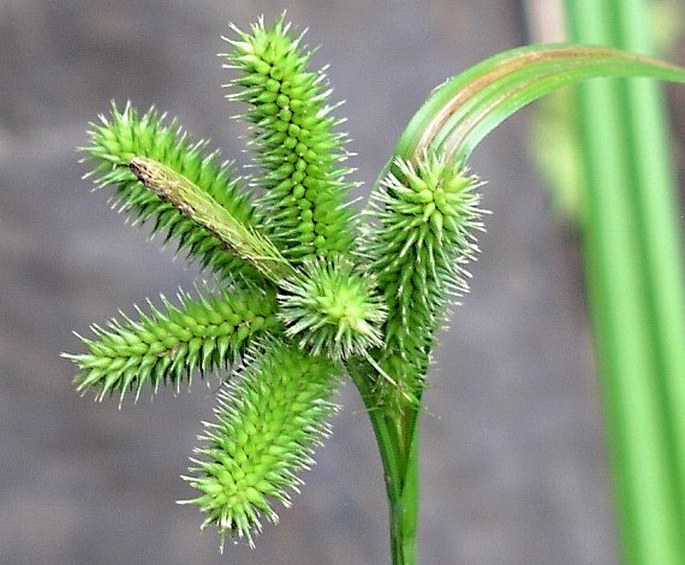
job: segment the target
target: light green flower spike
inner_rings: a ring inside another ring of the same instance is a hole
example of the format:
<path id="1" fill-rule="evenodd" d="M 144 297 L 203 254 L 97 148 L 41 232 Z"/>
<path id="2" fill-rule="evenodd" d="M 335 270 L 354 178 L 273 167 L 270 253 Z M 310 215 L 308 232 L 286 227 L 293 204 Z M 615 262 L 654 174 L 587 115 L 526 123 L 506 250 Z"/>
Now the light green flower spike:
<path id="1" fill-rule="evenodd" d="M 251 105 L 245 116 L 253 125 L 256 160 L 265 173 L 259 177 L 259 187 L 267 190 L 259 205 L 268 221 L 267 231 L 288 259 L 297 262 L 314 254 L 327 257 L 351 250 L 354 234 L 351 210 L 344 205 L 352 184 L 344 180 L 351 170 L 341 165 L 348 155 L 343 149 L 345 137 L 333 129 L 343 121 L 330 116 L 335 107 L 327 104 L 329 93 L 327 80 L 323 71 L 309 72 L 308 67 L 312 53 L 302 46 L 302 36 L 295 37 L 290 34 L 290 26 L 281 19 L 267 30 L 262 19 L 248 33 L 231 26 L 238 39 L 224 38 L 234 47 L 234 52 L 228 55 L 226 68 L 235 69 L 240 75 L 229 83 L 235 92 L 230 97 Z"/>
<path id="2" fill-rule="evenodd" d="M 368 213 L 377 223 L 368 233 L 362 245 L 362 252 L 370 263 L 388 308 L 388 316 L 384 327 L 385 343 L 379 358 L 383 368 L 396 379 L 400 386 L 420 398 L 422 383 L 427 371 L 436 330 L 446 323 L 448 301 L 456 299 L 468 290 L 466 264 L 474 259 L 478 251 L 474 234 L 483 228 L 481 218 L 484 212 L 479 209 L 480 195 L 475 191 L 481 184 L 477 178 L 467 174 L 462 166 L 444 161 L 437 156 L 424 154 L 416 166 L 400 158 L 395 159 L 393 168 L 372 195 L 372 206 Z"/>
<path id="3" fill-rule="evenodd" d="M 231 98 L 249 104 L 245 117 L 252 125 L 252 140 L 260 173 L 253 175 L 248 186 L 263 195 L 254 202 L 218 154 L 205 154 L 205 142 L 192 143 L 174 120 L 168 123 L 154 110 L 141 114 L 129 105 L 92 125 L 89 146 L 83 148 L 98 186 L 114 185 L 117 203 L 141 222 L 154 221 L 153 232 L 163 231 L 191 258 L 218 275 L 222 289 L 212 297 L 181 295 L 178 307 L 163 299 L 164 311 L 150 305 L 151 313 L 93 328 L 95 339 L 81 338 L 88 352 L 65 355 L 80 367 L 75 382 L 78 392 L 95 391 L 98 401 L 110 394 L 139 394 L 148 385 L 154 393 L 162 383 L 180 387 L 195 374 L 242 364 L 242 376 L 221 390 L 216 422 L 208 425 L 188 481 L 200 493 L 192 502 L 208 514 L 204 525 L 216 525 L 223 543 L 224 536 L 243 538 L 251 545 L 264 520 L 275 521 L 274 501 L 289 505 L 290 492 L 302 484 L 295 472 L 312 465 L 311 451 L 329 431 L 326 421 L 335 407 L 329 402 L 345 370 L 355 379 L 371 415 L 390 398 L 403 409 L 418 410 L 433 334 L 443 318 L 448 289 L 465 290 L 460 264 L 476 252 L 470 231 L 478 227 L 474 178 L 430 155 L 415 166 L 399 158 L 374 197 L 375 224 L 359 235 L 358 218 L 345 203 L 352 184 L 344 179 L 350 171 L 340 164 L 346 159 L 344 135 L 334 131 L 341 121 L 333 117 L 325 74 L 308 70 L 311 54 L 281 19 L 268 29 L 261 20 L 248 33 L 233 28 L 237 38 L 227 40 L 235 48 L 226 65 L 236 71 Z M 380 388 L 384 394 L 367 394 Z"/>
<path id="4" fill-rule="evenodd" d="M 225 249 L 225 245 L 212 234 L 179 212 L 175 207 L 144 187 L 129 167 L 134 158 L 147 158 L 155 160 L 188 179 L 227 209 L 233 216 L 247 225 L 255 225 L 257 220 L 247 194 L 239 191 L 239 183 L 226 162 L 221 162 L 219 152 L 205 153 L 207 142 L 192 142 L 174 119 L 166 125 L 164 116 L 152 109 L 142 115 L 128 103 L 122 112 L 113 103 L 109 117 L 100 115 L 100 123 L 91 123 L 90 144 L 80 149 L 86 154 L 84 161 L 92 162 L 95 168 L 85 176 L 92 176 L 96 185 L 100 188 L 110 185 L 116 186 L 116 194 L 113 198 L 113 206 L 129 213 L 140 223 L 154 221 L 152 233 L 166 232 L 166 241 L 177 239 L 179 252 L 184 251 L 190 259 L 198 259 L 202 268 L 207 268 L 226 280 L 238 278 L 255 279 L 256 273 L 252 267 Z"/>
<path id="5" fill-rule="evenodd" d="M 192 487 L 200 491 L 200 497 L 179 503 L 196 505 L 207 514 L 203 527 L 214 525 L 218 528 L 222 550 L 225 536 L 243 539 L 253 546 L 253 536 L 261 531 L 263 517 L 272 522 L 279 520 L 272 504 L 278 501 L 286 507 L 290 505 L 290 491 L 299 492 L 298 488 L 302 483 L 295 473 L 313 466 L 313 449 L 330 431 L 327 420 L 337 408 L 330 400 L 337 387 L 343 369 L 326 358 L 310 356 L 293 347 L 275 341 L 251 352 L 249 365 L 240 379 L 235 380 L 220 392 L 215 423 L 205 423 L 205 434 L 200 438 L 204 445 L 197 449 L 190 476 L 184 477 Z"/>
<path id="6" fill-rule="evenodd" d="M 123 315 L 123 323 L 113 320 L 104 328 L 92 326 L 97 339 L 80 338 L 88 349 L 88 354 L 63 354 L 76 363 L 81 370 L 74 380 L 79 392 L 95 390 L 100 401 L 108 394 L 119 392 L 121 401 L 128 390 L 135 391 L 136 400 L 147 383 L 156 394 L 160 384 L 169 382 L 178 390 L 183 379 L 189 382 L 196 369 L 203 374 L 218 368 L 226 368 L 234 364 L 254 336 L 279 328 L 280 324 L 275 316 L 276 304 L 274 294 L 253 290 L 229 293 L 222 292 L 214 296 L 206 297 L 200 294 L 194 299 L 183 293 L 179 294 L 180 306 L 175 306 L 162 296 L 165 313 L 150 304 L 151 314 L 147 315 L 138 309 L 139 319 L 135 321 Z"/>
<path id="7" fill-rule="evenodd" d="M 281 284 L 283 290 L 279 295 L 280 310 L 278 315 L 286 325 L 286 334 L 298 340 L 300 346 L 316 355 L 326 355 L 334 359 L 346 359 L 353 355 L 362 355 L 371 347 L 380 347 L 383 343 L 381 328 L 386 316 L 386 307 L 377 293 L 375 279 L 344 257 L 338 256 L 329 261 L 324 259 L 307 259 L 295 275 Z"/>

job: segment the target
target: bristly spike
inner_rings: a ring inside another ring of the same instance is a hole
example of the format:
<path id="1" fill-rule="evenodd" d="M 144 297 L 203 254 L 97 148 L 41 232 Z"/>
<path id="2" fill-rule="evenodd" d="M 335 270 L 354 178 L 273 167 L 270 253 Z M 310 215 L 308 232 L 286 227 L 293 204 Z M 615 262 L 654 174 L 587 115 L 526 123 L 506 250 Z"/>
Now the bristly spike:
<path id="1" fill-rule="evenodd" d="M 201 439 L 203 446 L 196 451 L 189 474 L 183 479 L 200 492 L 196 498 L 178 503 L 196 505 L 208 515 L 201 528 L 214 524 L 218 529 L 221 544 L 226 536 L 247 540 L 250 545 L 254 544 L 253 537 L 262 530 L 261 517 L 275 524 L 279 519 L 272 505 L 278 501 L 285 507 L 290 506 L 290 491 L 299 492 L 298 486 L 304 484 L 295 474 L 312 466 L 312 449 L 331 431 L 326 421 L 336 409 L 331 399 L 338 385 L 342 368 L 326 358 L 309 356 L 298 349 L 279 342 L 266 343 L 252 354 L 260 360 L 250 362 L 240 378 L 234 380 L 221 390 L 215 411 L 217 423 L 205 425 L 205 433 Z"/>
<path id="2" fill-rule="evenodd" d="M 326 115 L 329 110 L 327 80 L 323 71 L 314 72 L 307 69 L 312 52 L 302 45 L 303 32 L 298 37 L 290 33 L 290 26 L 281 17 L 267 30 L 262 19 L 247 33 L 232 27 L 239 40 L 228 40 L 236 49 L 227 57 L 229 65 L 239 71 L 231 83 L 236 93 L 231 97 L 251 105 L 245 116 L 254 126 L 252 133 L 259 165 L 267 173 L 260 178 L 260 185 L 265 191 L 259 202 L 260 209 L 267 211 L 265 229 L 288 260 L 298 263 L 312 255 L 328 257 L 335 253 L 351 252 L 356 222 L 354 209 L 344 206 L 347 195 L 354 185 L 344 179 L 350 170 L 339 166 L 344 153 L 342 143 L 347 140 L 333 129 L 340 122 Z M 290 241 L 283 233 L 296 234 L 295 242 Z"/>
<path id="3" fill-rule="evenodd" d="M 274 293 L 258 290 L 234 290 L 194 299 L 183 293 L 179 308 L 172 304 L 162 294 L 161 299 L 165 313 L 151 305 L 151 313 L 134 322 L 125 316 L 123 324 L 113 319 L 106 329 L 96 325 L 91 326 L 97 339 L 87 339 L 77 335 L 87 348 L 88 354 L 64 354 L 81 368 L 74 381 L 79 392 L 95 390 L 97 399 L 101 400 L 107 394 L 118 391 L 121 396 L 133 389 L 137 400 L 144 385 L 149 382 L 155 394 L 161 382 L 170 382 L 178 391 L 182 379 L 190 380 L 195 369 L 201 365 L 204 372 L 235 364 L 254 336 L 280 328 L 280 323 L 276 317 L 276 303 Z"/>
<path id="4" fill-rule="evenodd" d="M 375 277 L 342 256 L 335 256 L 329 260 L 321 258 L 308 258 L 294 276 L 282 282 L 278 299 L 281 307 L 278 316 L 285 323 L 287 335 L 298 339 L 301 346 L 317 355 L 324 355 L 334 359 L 346 359 L 353 355 L 360 355 L 372 348 L 382 346 L 383 341 L 380 329 L 386 317 L 386 307 L 376 288 Z"/>
<path id="5" fill-rule="evenodd" d="M 156 160 L 195 183 L 209 196 L 216 200 L 235 217 L 247 225 L 258 225 L 259 221 L 246 193 L 239 191 L 238 182 L 230 169 L 230 164 L 221 161 L 218 151 L 206 156 L 202 152 L 206 145 L 205 141 L 193 142 L 174 119 L 166 125 L 165 115 L 161 115 L 153 108 L 141 115 L 128 101 L 122 111 L 112 102 L 110 116 L 100 116 L 100 123 L 91 124 L 90 145 L 81 149 L 86 155 L 85 159 L 93 163 L 93 168 L 87 175 L 92 176 L 96 187 L 115 185 L 119 212 L 126 211 L 139 223 L 156 219 L 153 233 L 161 228 L 179 234 L 179 248 L 221 277 L 229 281 L 239 278 L 261 279 L 255 269 L 227 250 L 221 241 L 144 187 L 129 168 L 130 160 L 136 157 Z M 201 239 L 205 244 L 190 249 L 189 241 Z M 162 215 L 167 219 L 163 222 L 158 221 Z"/>
<path id="6" fill-rule="evenodd" d="M 476 190 L 482 184 L 459 164 L 450 164 L 433 154 L 424 154 L 416 165 L 396 158 L 389 173 L 372 194 L 370 206 L 364 213 L 373 219 L 362 239 L 360 252 L 370 263 L 388 308 L 387 320 L 384 326 L 385 343 L 378 359 L 380 366 L 399 383 L 399 390 L 409 390 L 415 397 L 420 398 L 436 331 L 444 324 L 448 300 L 461 296 L 468 289 L 461 266 L 475 259 L 478 249 L 475 242 L 475 232 L 482 231 L 480 196 Z"/>

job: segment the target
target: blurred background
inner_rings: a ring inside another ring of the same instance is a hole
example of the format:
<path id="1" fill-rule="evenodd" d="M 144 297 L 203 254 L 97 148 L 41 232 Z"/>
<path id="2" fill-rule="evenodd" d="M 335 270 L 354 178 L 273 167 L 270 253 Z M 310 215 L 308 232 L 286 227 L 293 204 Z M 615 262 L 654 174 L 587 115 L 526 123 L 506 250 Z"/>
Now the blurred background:
<path id="1" fill-rule="evenodd" d="M 147 229 L 132 229 L 107 205 L 107 191 L 92 193 L 75 148 L 86 143 L 88 122 L 107 110 L 110 100 L 169 111 L 196 137 L 207 137 L 229 157 L 245 165 L 243 124 L 229 118 L 242 110 L 224 100 L 221 86 L 228 78 L 215 54 L 229 49 L 219 36 L 229 33 L 226 21 L 245 28 L 262 13 L 270 22 L 284 10 L 299 28 L 309 28 L 308 44 L 320 47 L 313 64 L 328 64 L 334 99 L 348 101 L 337 113 L 346 116 L 361 197 L 366 195 L 405 124 L 433 87 L 452 75 L 494 53 L 558 31 L 534 5 L 511 0 L 349 1 L 89 0 L 0 0 L 0 564 L 149 563 L 377 564 L 389 562 L 384 484 L 372 432 L 351 384 L 337 398 L 344 408 L 334 420 L 335 434 L 317 454 L 318 465 L 304 476 L 307 485 L 277 526 L 267 526 L 254 549 L 230 545 L 220 557 L 214 531 L 199 532 L 200 512 L 173 502 L 193 494 L 181 480 L 203 421 L 210 419 L 218 382 L 196 382 L 175 398 L 169 390 L 135 404 L 79 398 L 70 383 L 75 367 L 58 353 L 82 350 L 71 330 L 87 335 L 89 327 L 162 293 L 172 297 L 180 287 L 189 289 L 200 274 L 147 237 Z M 422 497 L 419 562 L 429 564 L 613 564 L 616 560 L 610 493 L 575 229 L 557 213 L 530 156 L 530 109 L 505 122 L 475 153 L 470 167 L 486 180 L 487 233 L 480 238 L 482 256 L 472 269 L 473 287 L 440 342 L 426 400 L 422 438 Z M 671 91 L 671 104 L 683 108 L 685 89 Z M 666 57 L 685 63 L 676 41 Z M 675 133 L 684 130 L 674 110 Z"/>

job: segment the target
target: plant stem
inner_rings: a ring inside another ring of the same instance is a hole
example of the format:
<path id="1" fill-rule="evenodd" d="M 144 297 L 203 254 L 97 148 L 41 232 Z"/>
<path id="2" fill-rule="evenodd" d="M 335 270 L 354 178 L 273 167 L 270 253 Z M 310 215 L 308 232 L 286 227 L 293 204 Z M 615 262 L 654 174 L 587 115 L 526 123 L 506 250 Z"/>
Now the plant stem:
<path id="1" fill-rule="evenodd" d="M 581 86 L 578 92 L 578 116 L 583 157 L 585 211 L 584 246 L 587 279 L 609 447 L 624 562 L 634 564 L 677 565 L 685 554 L 685 384 L 685 299 L 675 199 L 662 101 L 654 83 L 613 82 Z M 642 52 L 649 50 L 646 2 L 639 0 L 566 0 L 572 40 L 589 43 L 600 43 Z"/>
<path id="2" fill-rule="evenodd" d="M 418 426 L 414 407 L 408 407 L 397 419 L 382 415 L 380 428 L 394 428 L 400 439 L 391 452 L 379 441 L 380 456 L 384 462 L 384 468 L 388 468 L 385 461 L 401 460 L 401 464 L 394 477 L 386 474 L 386 486 L 388 498 L 391 551 L 393 565 L 414 565 L 416 557 L 417 529 L 419 499 Z M 376 418 L 370 414 L 372 421 Z"/>
<path id="3" fill-rule="evenodd" d="M 409 444 L 406 448 L 406 455 L 401 496 L 401 504 L 399 508 L 399 516 L 394 516 L 399 523 L 400 535 L 399 541 L 402 545 L 405 564 L 409 565 L 415 562 L 416 552 L 419 503 L 419 429 L 416 409 L 407 409 L 404 419 L 405 423 L 409 420 L 410 427 L 409 432 Z"/>
<path id="4" fill-rule="evenodd" d="M 365 405 L 375 436 L 382 462 L 388 502 L 389 517 L 390 548 L 393 565 L 413 565 L 416 561 L 417 527 L 419 503 L 418 419 L 418 405 L 407 403 L 404 410 L 391 414 L 379 407 L 371 379 L 363 371 L 347 367 Z"/>

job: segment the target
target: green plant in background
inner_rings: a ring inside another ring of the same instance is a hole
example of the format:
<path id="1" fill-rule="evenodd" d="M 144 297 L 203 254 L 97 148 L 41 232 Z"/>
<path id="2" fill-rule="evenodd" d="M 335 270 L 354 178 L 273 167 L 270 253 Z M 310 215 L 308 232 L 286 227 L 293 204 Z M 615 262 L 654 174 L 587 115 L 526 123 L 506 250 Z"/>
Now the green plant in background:
<path id="1" fill-rule="evenodd" d="M 581 151 L 582 197 L 587 206 L 582 231 L 590 312 L 594 333 L 607 436 L 624 561 L 631 564 L 680 564 L 685 560 L 685 297 L 682 238 L 679 228 L 679 209 L 670 157 L 671 144 L 667 135 L 664 106 L 655 84 L 636 81 L 581 85 L 576 94 L 576 112 Z M 640 52 L 650 52 L 649 5 L 641 0 L 627 2 L 568 0 L 566 6 L 572 40 L 608 45 Z"/>
<path id="2" fill-rule="evenodd" d="M 301 484 L 298 473 L 312 463 L 313 449 L 325 438 L 335 405 L 331 401 L 342 378 L 350 376 L 364 401 L 379 447 L 390 511 L 391 554 L 394 564 L 415 562 L 418 507 L 418 423 L 435 334 L 445 322 L 449 305 L 468 290 L 466 267 L 477 252 L 475 233 L 482 228 L 477 179 L 465 168 L 470 153 L 489 131 L 522 106 L 563 85 L 594 77 L 642 75 L 685 82 L 685 72 L 669 65 L 609 49 L 571 46 L 529 47 L 495 56 L 438 87 L 410 122 L 372 193 L 369 205 L 359 214 L 349 206 L 350 171 L 344 164 L 347 155 L 323 72 L 308 70 L 311 54 L 282 18 L 269 28 L 261 21 L 246 32 L 235 29 L 226 66 L 233 70 L 233 99 L 247 104 L 257 174 L 241 179 L 201 142 L 195 142 L 153 109 L 142 114 L 129 105 L 115 107 L 92 128 L 89 145 L 83 148 L 97 186 L 114 185 L 116 202 L 140 223 L 151 222 L 153 232 L 164 232 L 190 260 L 216 275 L 216 289 L 198 289 L 195 296 L 181 295 L 176 306 L 163 298 L 163 306 L 94 329 L 94 338 L 82 338 L 88 352 L 68 355 L 80 367 L 74 383 L 80 392 L 93 391 L 99 400 L 109 395 L 139 394 L 147 386 L 156 392 L 161 383 L 178 387 L 197 373 L 238 368 L 220 393 L 213 423 L 207 423 L 186 479 L 198 495 L 189 501 L 205 512 L 205 526 L 217 526 L 222 546 L 226 535 L 252 543 L 264 520 L 276 522 L 275 503 L 287 505 Z"/>

